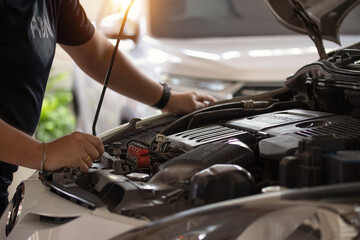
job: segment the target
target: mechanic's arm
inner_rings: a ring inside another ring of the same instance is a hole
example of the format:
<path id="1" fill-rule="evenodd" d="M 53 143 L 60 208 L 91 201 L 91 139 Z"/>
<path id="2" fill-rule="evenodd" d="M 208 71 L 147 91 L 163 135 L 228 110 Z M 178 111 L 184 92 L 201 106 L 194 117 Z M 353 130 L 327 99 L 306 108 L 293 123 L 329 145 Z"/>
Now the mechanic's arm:
<path id="1" fill-rule="evenodd" d="M 103 153 L 104 149 L 100 139 L 91 135 L 83 133 L 76 132 L 69 135 L 65 136 L 54 141 L 46 143 L 46 159 L 44 163 L 44 169 L 49 171 L 59 169 L 63 167 L 80 167 L 83 171 L 87 171 L 92 164 L 92 160 L 98 159 Z M 44 156 L 44 147 L 43 143 L 20 131 L 6 123 L 0 119 L 0 161 L 1 161 L 34 169 L 39 169 Z"/>
<path id="2" fill-rule="evenodd" d="M 135 66 L 118 50 L 113 69 L 111 75 L 109 83 L 109 87 L 119 93 L 151 106 L 155 105 L 160 99 L 162 95 L 163 89 L 162 85 L 146 76 Z M 97 81 L 103 84 L 113 51 L 114 47 L 102 34 L 95 30 L 93 37 L 85 44 L 78 46 L 73 46 L 61 45 L 65 50 L 74 60 L 82 70 Z M 182 93 L 178 93 L 172 92 L 169 101 L 163 110 L 164 111 L 175 113 L 186 113 L 206 106 L 211 102 L 216 101 L 213 97 L 203 94 L 194 92 Z"/>

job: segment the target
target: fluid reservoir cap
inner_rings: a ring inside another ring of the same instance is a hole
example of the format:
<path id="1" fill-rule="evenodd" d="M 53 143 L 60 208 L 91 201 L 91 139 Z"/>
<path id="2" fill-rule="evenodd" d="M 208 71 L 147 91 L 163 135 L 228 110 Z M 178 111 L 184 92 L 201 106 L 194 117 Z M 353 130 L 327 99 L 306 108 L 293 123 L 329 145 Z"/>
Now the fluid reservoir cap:
<path id="1" fill-rule="evenodd" d="M 141 173 L 132 173 L 128 174 L 125 176 L 131 180 L 136 181 L 140 181 L 144 182 L 148 180 L 149 178 L 149 174 Z"/>
<path id="2" fill-rule="evenodd" d="M 113 142 L 112 146 L 115 148 L 120 148 L 122 146 L 121 142 Z"/>

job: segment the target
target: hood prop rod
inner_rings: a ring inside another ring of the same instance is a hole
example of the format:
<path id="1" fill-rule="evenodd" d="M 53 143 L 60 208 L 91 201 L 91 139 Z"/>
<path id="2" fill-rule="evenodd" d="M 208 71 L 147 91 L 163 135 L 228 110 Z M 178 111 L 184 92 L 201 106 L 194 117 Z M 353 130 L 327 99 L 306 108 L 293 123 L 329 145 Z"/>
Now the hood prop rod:
<path id="1" fill-rule="evenodd" d="M 323 42 L 322 35 L 317 25 L 309 16 L 306 12 L 302 5 L 297 2 L 296 0 L 292 0 L 294 6 L 294 10 L 296 14 L 304 23 L 307 32 L 312 41 L 315 43 L 320 59 L 324 59 L 328 58 L 328 56 L 325 50 Z"/>

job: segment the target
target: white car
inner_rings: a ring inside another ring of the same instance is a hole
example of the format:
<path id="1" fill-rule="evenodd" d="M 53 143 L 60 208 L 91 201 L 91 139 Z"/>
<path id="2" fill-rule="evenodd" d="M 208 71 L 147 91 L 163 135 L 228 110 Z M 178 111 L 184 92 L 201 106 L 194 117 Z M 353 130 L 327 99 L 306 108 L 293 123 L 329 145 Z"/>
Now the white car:
<path id="1" fill-rule="evenodd" d="M 346 0 L 310 0 L 287 1 L 265 0 L 279 21 L 290 28 L 300 32 L 308 32 L 312 35 L 320 53 L 320 59 L 302 67 L 286 80 L 284 87 L 253 96 L 240 96 L 182 116 L 165 114 L 141 120 L 136 119 L 100 135 L 106 151 L 86 174 L 77 169 L 65 169 L 37 174 L 20 184 L 11 202 L 0 220 L 0 239 L 110 239 L 117 240 L 187 239 L 208 240 L 231 239 L 356 239 L 360 232 L 359 202 L 360 190 L 360 117 L 359 113 L 360 83 L 360 37 L 352 46 L 327 53 L 321 44 L 323 38 L 336 40 L 342 20 L 351 11 L 359 11 L 358 5 L 360 1 Z"/>
<path id="2" fill-rule="evenodd" d="M 318 59 L 318 54 L 313 42 L 306 36 L 290 31 L 276 21 L 262 0 L 229 0 L 224 1 L 214 0 L 199 0 L 195 1 L 183 0 L 178 1 L 150 0 L 138 0 L 132 9 L 139 12 L 127 23 L 126 34 L 120 47 L 127 56 L 149 76 L 156 81 L 165 82 L 174 90 L 181 91 L 190 91 L 194 90 L 205 92 L 220 100 L 230 99 L 235 96 L 251 95 L 282 86 L 286 78 L 302 66 Z M 130 121 L 134 117 L 144 117 L 159 114 L 160 111 L 119 95 L 114 92 L 110 91 L 106 95 L 97 126 L 98 132 L 103 132 L 122 123 Z M 75 96 L 78 102 L 79 128 L 86 132 L 91 132 L 92 122 L 102 87 L 93 81 L 77 67 L 74 72 Z M 117 36 L 120 26 L 122 14 L 115 14 L 108 16 L 109 11 L 99 12 L 98 19 L 104 19 L 96 24 L 109 37 Z M 346 20 L 341 30 L 341 44 L 346 46 L 354 42 L 357 38 L 356 31 L 357 12 L 353 12 Z M 339 47 L 339 45 L 329 41 L 324 41 L 327 52 Z M 113 9 L 110 5 L 111 1 L 107 1 L 102 10 Z"/>

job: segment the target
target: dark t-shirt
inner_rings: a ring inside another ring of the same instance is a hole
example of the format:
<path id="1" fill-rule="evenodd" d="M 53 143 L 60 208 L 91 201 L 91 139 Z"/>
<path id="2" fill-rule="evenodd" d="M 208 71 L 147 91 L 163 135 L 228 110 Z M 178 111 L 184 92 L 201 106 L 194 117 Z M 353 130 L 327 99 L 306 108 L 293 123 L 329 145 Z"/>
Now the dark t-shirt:
<path id="1" fill-rule="evenodd" d="M 88 19 L 78 0 L 0 0 L 0 118 L 11 125 L 30 135 L 34 133 L 39 119 L 44 93 L 55 51 L 56 43 L 60 43 L 68 45 L 79 45 L 89 41 L 94 32 L 94 27 Z M 12 173 L 17 170 L 17 166 L 0 162 L 0 202 L 7 197 L 7 188 L 12 180 Z"/>

